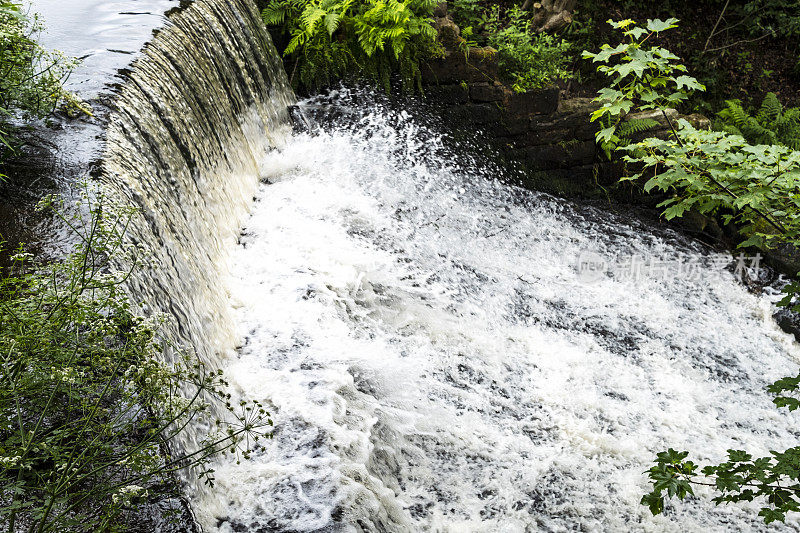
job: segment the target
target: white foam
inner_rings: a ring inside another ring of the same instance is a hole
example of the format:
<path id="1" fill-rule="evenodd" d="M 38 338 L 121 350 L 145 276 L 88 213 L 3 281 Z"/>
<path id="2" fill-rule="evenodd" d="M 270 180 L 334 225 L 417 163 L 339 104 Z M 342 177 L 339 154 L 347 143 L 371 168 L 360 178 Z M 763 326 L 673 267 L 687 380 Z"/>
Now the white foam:
<path id="1" fill-rule="evenodd" d="M 220 465 L 214 494 L 195 505 L 206 528 L 222 531 L 591 531 L 717 531 L 758 528 L 757 505 L 716 507 L 705 498 L 668 506 L 666 516 L 653 517 L 638 503 L 647 486 L 644 472 L 656 452 L 669 447 L 692 450 L 700 460 L 720 461 L 729 447 L 761 453 L 796 445 L 795 417 L 776 409 L 763 389 L 771 380 L 797 372 L 797 347 L 770 319 L 770 302 L 746 292 L 729 273 L 699 282 L 683 279 L 604 279 L 585 284 L 574 265 L 583 249 L 609 257 L 640 252 L 662 257 L 699 253 L 702 248 L 604 212 L 580 208 L 500 184 L 475 171 L 464 171 L 436 137 L 408 116 L 377 108 L 356 126 L 297 135 L 263 162 L 267 178 L 232 263 L 231 297 L 243 347 L 226 372 L 245 395 L 268 402 L 277 426 L 267 452 L 241 465 Z"/>

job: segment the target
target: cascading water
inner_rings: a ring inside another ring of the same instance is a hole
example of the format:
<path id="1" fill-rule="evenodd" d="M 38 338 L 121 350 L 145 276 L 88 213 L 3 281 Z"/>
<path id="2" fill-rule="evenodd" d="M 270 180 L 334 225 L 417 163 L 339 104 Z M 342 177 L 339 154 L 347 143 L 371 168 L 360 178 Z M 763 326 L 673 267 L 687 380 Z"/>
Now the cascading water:
<path id="1" fill-rule="evenodd" d="M 169 24 L 158 32 L 126 76 L 115 97 L 115 111 L 109 120 L 103 177 L 142 210 L 143 215 L 130 233 L 152 256 L 153 269 L 140 271 L 131 283 L 132 292 L 148 307 L 174 315 L 178 327 L 175 340 L 193 347 L 205 361 L 215 361 L 235 344 L 225 291 L 219 280 L 226 271 L 227 251 L 235 242 L 241 224 L 247 214 L 258 183 L 263 157 L 288 123 L 287 106 L 295 100 L 280 61 L 251 0 L 199 0 L 169 14 Z"/>
<path id="2" fill-rule="evenodd" d="M 701 460 L 721 460 L 729 447 L 764 452 L 796 445 L 798 434 L 790 416 L 777 410 L 763 389 L 772 379 L 796 373 L 797 346 L 772 322 L 768 298 L 751 295 L 726 271 L 713 268 L 717 258 L 675 234 L 603 212 L 511 187 L 492 179 L 496 169 L 475 164 L 444 148 L 436 134 L 405 113 L 375 106 L 348 123 L 296 135 L 265 159 L 266 180 L 232 261 L 231 295 L 242 345 L 226 372 L 248 396 L 268 401 L 276 421 L 275 437 L 264 454 L 245 464 L 220 466 L 215 494 L 196 503 L 201 522 L 218 531 L 621 531 L 716 531 L 760 528 L 756 505 L 715 508 L 706 497 L 676 505 L 655 519 L 638 501 L 647 488 L 643 473 L 656 452 L 670 446 L 698 452 Z M 586 250 L 611 259 L 642 255 L 670 262 L 693 257 L 702 277 L 583 276 L 575 265 Z"/>
<path id="3" fill-rule="evenodd" d="M 237 235 L 251 205 L 261 175 L 260 166 L 276 138 L 282 138 L 289 127 L 287 106 L 294 101 L 282 64 L 251 0 L 198 0 L 168 13 L 168 24 L 157 32 L 119 85 L 107 129 L 102 178 L 118 195 L 142 209 L 127 233 L 148 255 L 144 267 L 135 270 L 127 285 L 145 313 L 162 313 L 173 318 L 166 327 L 168 340 L 193 352 L 212 368 L 220 367 L 238 343 L 223 280 L 227 272 L 228 252 L 235 246 Z M 208 428 L 196 423 L 191 433 L 184 432 L 183 446 L 194 451 L 208 434 Z M 188 489 L 193 493 L 204 489 L 190 483 Z"/>
<path id="4" fill-rule="evenodd" d="M 758 528 L 757 505 L 714 508 L 705 498 L 685 502 L 654 518 L 637 502 L 647 486 L 642 473 L 655 452 L 669 446 L 697 451 L 700 460 L 720 460 L 729 447 L 761 452 L 795 445 L 798 437 L 790 416 L 774 408 L 763 387 L 773 379 L 796 372 L 798 348 L 771 320 L 769 299 L 749 294 L 728 271 L 715 270 L 706 250 L 671 233 L 595 209 L 580 207 L 494 181 L 496 169 L 445 149 L 437 134 L 407 114 L 338 94 L 339 111 L 363 110 L 357 117 L 292 136 L 287 129 L 287 106 L 293 102 L 280 62 L 250 0 L 198 0 L 173 13 L 121 84 L 107 134 L 104 178 L 144 211 L 131 236 L 152 254 L 152 265 L 131 281 L 131 291 L 150 309 L 172 314 L 176 318 L 175 340 L 193 347 L 201 357 L 225 368 L 232 383 L 247 397 L 267 402 L 277 426 L 266 451 L 243 464 L 219 463 L 215 489 L 194 493 L 193 508 L 204 531 L 523 531 L 604 530 L 703 531 Z M 575 262 L 586 250 L 608 259 L 645 255 L 671 261 L 696 257 L 701 277 L 583 276 Z"/>

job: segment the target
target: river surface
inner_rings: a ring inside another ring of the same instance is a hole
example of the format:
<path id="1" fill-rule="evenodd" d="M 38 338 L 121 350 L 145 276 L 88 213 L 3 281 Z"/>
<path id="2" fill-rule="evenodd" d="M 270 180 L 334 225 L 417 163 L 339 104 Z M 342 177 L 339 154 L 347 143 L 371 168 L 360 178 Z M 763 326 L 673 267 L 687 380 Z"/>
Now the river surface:
<path id="1" fill-rule="evenodd" d="M 34 0 L 32 6 L 45 27 L 40 40 L 46 47 L 60 50 L 70 57 L 78 58 L 80 62 L 67 83 L 67 87 L 85 99 L 95 98 L 105 90 L 106 86 L 116 75 L 118 70 L 128 66 L 132 59 L 152 36 L 153 31 L 165 22 L 164 14 L 168 9 L 179 6 L 179 0 Z"/>

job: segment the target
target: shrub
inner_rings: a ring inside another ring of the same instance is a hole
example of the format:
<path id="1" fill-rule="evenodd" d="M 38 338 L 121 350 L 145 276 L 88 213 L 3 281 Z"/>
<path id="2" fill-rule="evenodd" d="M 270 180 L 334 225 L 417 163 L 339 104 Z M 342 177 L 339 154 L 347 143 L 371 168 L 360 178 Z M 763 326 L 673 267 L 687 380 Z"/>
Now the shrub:
<path id="1" fill-rule="evenodd" d="M 62 84 L 66 80 L 75 64 L 75 60 L 67 58 L 60 52 L 46 50 L 37 41 L 37 37 L 42 27 L 36 16 L 29 16 L 23 12 L 19 3 L 9 0 L 0 0 L 0 84 L 0 162 L 3 155 L 13 148 L 13 140 L 7 120 L 13 113 L 18 112 L 30 118 L 42 118 L 50 114 L 62 104 L 88 112 L 88 108 L 73 95 L 64 89 Z"/>
<path id="2" fill-rule="evenodd" d="M 488 36 L 488 44 L 497 49 L 501 77 L 511 84 L 516 93 L 544 87 L 557 79 L 567 79 L 572 74 L 566 69 L 570 59 L 568 55 L 570 46 L 568 42 L 546 33 L 534 33 L 530 27 L 530 14 L 515 6 L 507 12 L 507 20 L 503 25 L 499 20 L 497 9 L 486 25 Z"/>
<path id="3" fill-rule="evenodd" d="M 388 93 L 391 86 L 390 77 L 393 72 L 399 72 L 404 90 L 411 92 L 421 86 L 420 60 L 442 53 L 436 41 L 436 31 L 431 16 L 437 0 L 271 0 L 262 13 L 266 25 L 278 27 L 290 39 L 283 53 L 288 60 L 291 81 L 296 88 L 299 84 L 313 91 L 351 73 L 363 74 L 382 85 Z"/>
<path id="4" fill-rule="evenodd" d="M 120 271 L 114 264 L 134 264 L 141 251 L 124 243 L 124 231 L 136 213 L 130 207 L 87 198 L 89 217 L 67 217 L 59 207 L 58 213 L 79 240 L 76 248 L 66 259 L 44 266 L 33 266 L 22 250 L 14 256 L 13 274 L 0 279 L 0 484 L 0 521 L 8 531 L 124 531 L 120 514 L 134 508 L 148 497 L 170 491 L 165 480 L 176 470 L 191 468 L 208 483 L 214 482 L 209 459 L 225 450 L 248 455 L 242 439 L 268 438 L 269 416 L 256 401 L 232 406 L 221 373 L 182 355 L 169 364 L 164 342 L 157 337 L 160 317 L 147 319 L 134 315 L 122 286 L 130 271 Z M 181 437 L 190 423 L 218 428 L 195 448 L 181 448 Z M 231 411 L 224 419 L 216 419 L 215 412 Z"/>

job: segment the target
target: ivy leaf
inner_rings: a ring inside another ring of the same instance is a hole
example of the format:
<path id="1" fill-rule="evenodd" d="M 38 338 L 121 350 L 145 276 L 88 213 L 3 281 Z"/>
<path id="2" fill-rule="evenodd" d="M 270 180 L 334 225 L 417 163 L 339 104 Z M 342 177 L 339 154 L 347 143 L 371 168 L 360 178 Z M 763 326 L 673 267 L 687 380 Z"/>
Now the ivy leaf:
<path id="1" fill-rule="evenodd" d="M 629 112 L 633 106 L 633 102 L 629 100 L 618 100 L 611 103 L 607 103 L 604 107 L 608 113 L 616 116 L 625 113 Z"/>
<path id="2" fill-rule="evenodd" d="M 613 48 L 607 45 L 604 46 L 599 53 L 595 54 L 591 54 L 587 52 L 584 52 L 584 57 L 589 58 L 590 56 L 593 60 L 593 62 L 607 62 L 612 56 L 623 53 L 628 49 L 629 45 L 625 43 L 623 43 Z"/>
<path id="3" fill-rule="evenodd" d="M 612 101 L 623 98 L 624 94 L 620 91 L 612 88 L 606 87 L 598 91 L 598 97 L 595 99 L 598 101 Z"/>
<path id="4" fill-rule="evenodd" d="M 752 455 L 744 451 L 740 450 L 734 450 L 730 449 L 732 450 L 728 450 L 729 456 L 729 460 L 732 462 L 746 462 L 752 460 Z"/>
<path id="5" fill-rule="evenodd" d="M 671 220 L 674 218 L 680 217 L 687 211 L 687 207 L 684 203 L 680 203 L 672 206 L 664 210 L 662 214 L 667 220 Z"/>
<path id="6" fill-rule="evenodd" d="M 616 129 L 617 128 L 613 126 L 608 128 L 603 129 L 596 134 L 596 140 L 599 142 L 610 142 L 614 136 Z"/>
<path id="7" fill-rule="evenodd" d="M 679 57 L 668 50 L 660 47 L 653 47 L 652 53 L 663 59 L 670 61 L 679 59 Z"/>
<path id="8" fill-rule="evenodd" d="M 643 35 L 647 33 L 647 32 L 648 31 L 643 28 L 639 27 L 635 27 L 625 32 L 625 35 L 631 36 L 635 39 L 637 40 Z"/>
<path id="9" fill-rule="evenodd" d="M 736 491 L 740 488 L 740 484 L 741 478 L 738 476 L 734 476 L 729 473 L 725 473 L 718 476 L 715 482 L 717 489 L 723 492 L 731 492 Z"/>
<path id="10" fill-rule="evenodd" d="M 751 236 L 738 246 L 742 248 L 753 247 L 759 247 L 763 245 L 764 241 L 763 237 L 756 234 Z"/>
<path id="11" fill-rule="evenodd" d="M 622 29 L 626 28 L 632 24 L 635 24 L 635 21 L 631 19 L 625 19 L 618 22 L 613 21 L 613 19 L 608 19 L 607 21 L 610 25 L 616 29 Z"/>
<path id="12" fill-rule="evenodd" d="M 759 513 L 759 516 L 763 517 L 765 524 L 769 524 L 776 521 L 783 522 L 785 521 L 785 514 L 779 510 L 767 508 L 762 508 Z"/>
<path id="13" fill-rule="evenodd" d="M 773 403 L 778 407 L 785 407 L 789 409 L 789 411 L 794 411 L 800 407 L 800 400 L 795 398 L 782 396 L 779 396 L 773 399 Z"/>

